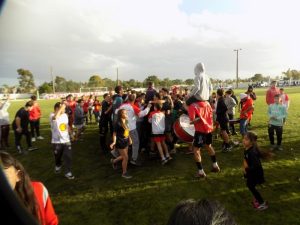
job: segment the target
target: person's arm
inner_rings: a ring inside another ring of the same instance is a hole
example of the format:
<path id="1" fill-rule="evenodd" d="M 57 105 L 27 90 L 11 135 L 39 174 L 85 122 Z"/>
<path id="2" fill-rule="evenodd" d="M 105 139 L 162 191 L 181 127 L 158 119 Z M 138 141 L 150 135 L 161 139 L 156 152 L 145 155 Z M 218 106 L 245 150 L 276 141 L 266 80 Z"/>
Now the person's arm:
<path id="1" fill-rule="evenodd" d="M 141 111 L 140 110 L 137 106 L 134 105 L 133 107 L 135 112 L 138 112 L 135 114 L 137 114 L 139 118 L 141 118 L 147 115 L 149 112 L 152 105 L 149 103 L 145 109 Z"/>
<path id="2" fill-rule="evenodd" d="M 47 225 L 58 225 L 59 221 L 54 209 L 52 202 L 48 193 L 48 191 L 44 185 L 43 186 L 45 191 L 47 192 L 47 196 L 44 209 L 45 221 L 43 222 Z"/>
<path id="3" fill-rule="evenodd" d="M 53 118 L 52 116 L 52 120 L 56 120 L 59 116 L 60 118 L 60 114 L 61 116 L 64 112 L 66 107 L 67 106 L 63 103 L 60 107 L 58 111 L 55 112 Z"/>
<path id="4" fill-rule="evenodd" d="M 108 114 L 112 109 L 112 103 L 108 108 L 104 113 L 104 114 Z"/>
<path id="5" fill-rule="evenodd" d="M 116 143 L 116 132 L 113 132 L 113 136 L 112 137 L 113 141 L 110 146 L 111 149 L 113 149 Z"/>
<path id="6" fill-rule="evenodd" d="M 269 106 L 270 104 L 270 97 L 271 99 L 270 93 L 270 89 L 269 89 L 266 94 L 266 102 Z"/>
<path id="7" fill-rule="evenodd" d="M 16 128 L 17 126 L 16 131 L 20 133 L 22 132 L 21 122 L 21 118 L 17 116 L 15 119 L 16 126 Z"/>

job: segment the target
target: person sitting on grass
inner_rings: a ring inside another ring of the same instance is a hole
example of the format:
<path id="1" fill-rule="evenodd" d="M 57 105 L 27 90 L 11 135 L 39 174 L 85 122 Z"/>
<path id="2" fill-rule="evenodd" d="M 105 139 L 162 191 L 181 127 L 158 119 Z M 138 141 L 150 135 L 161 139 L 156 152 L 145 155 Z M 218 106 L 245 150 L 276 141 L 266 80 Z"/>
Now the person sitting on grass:
<path id="1" fill-rule="evenodd" d="M 116 164 L 118 161 L 122 161 L 122 177 L 126 179 L 128 179 L 132 178 L 132 176 L 128 174 L 127 170 L 128 158 L 128 146 L 132 144 L 131 137 L 130 139 L 129 133 L 129 129 L 127 125 L 127 120 L 128 118 L 127 113 L 125 109 L 120 109 L 117 114 L 117 117 L 115 125 L 114 123 L 113 141 L 111 145 L 110 146 L 111 149 L 114 149 L 114 147 L 117 149 L 120 155 L 116 158 L 111 160 L 112 165 L 115 170 L 116 168 Z"/>
<path id="2" fill-rule="evenodd" d="M 154 111 L 150 113 L 150 114 L 148 118 L 149 123 L 151 123 L 152 131 L 152 139 L 153 141 L 156 145 L 158 149 L 161 159 L 161 161 L 162 165 L 166 164 L 168 161 L 172 159 L 169 153 L 168 148 L 165 142 L 166 137 L 164 133 L 165 133 L 165 115 L 162 111 L 161 113 L 162 106 L 163 105 L 159 103 L 155 103 L 154 106 Z"/>
<path id="3" fill-rule="evenodd" d="M 267 202 L 263 200 L 262 196 L 260 194 L 256 189 L 256 185 L 261 184 L 265 182 L 264 175 L 263 167 L 262 167 L 260 159 L 262 156 L 262 154 L 259 149 L 257 145 L 257 135 L 252 132 L 247 132 L 244 136 L 243 141 L 243 145 L 245 149 L 244 154 L 243 168 L 244 176 L 247 181 L 246 182 L 248 189 L 250 190 L 254 197 L 254 199 L 252 203 L 254 208 L 258 210 L 264 210 L 268 208 Z"/>
<path id="4" fill-rule="evenodd" d="M 280 102 L 280 95 L 275 95 L 274 98 L 274 104 L 270 104 L 268 108 L 269 123 L 268 130 L 269 138 L 271 146 L 271 150 L 283 150 L 281 146 L 283 129 L 284 121 L 287 115 L 285 106 L 283 106 Z M 278 146 L 274 145 L 274 130 L 276 131 L 277 141 L 277 145 Z"/>

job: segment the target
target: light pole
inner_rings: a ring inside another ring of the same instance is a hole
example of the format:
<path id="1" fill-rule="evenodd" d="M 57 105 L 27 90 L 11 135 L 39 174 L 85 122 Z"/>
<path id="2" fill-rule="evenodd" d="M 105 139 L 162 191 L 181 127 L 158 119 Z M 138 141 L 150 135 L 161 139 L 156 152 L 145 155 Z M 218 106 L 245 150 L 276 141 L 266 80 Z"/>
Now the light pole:
<path id="1" fill-rule="evenodd" d="M 238 75 L 238 59 L 239 51 L 243 49 L 235 49 L 232 51 L 236 51 L 236 88 L 238 88 L 238 78 L 239 80 Z"/>

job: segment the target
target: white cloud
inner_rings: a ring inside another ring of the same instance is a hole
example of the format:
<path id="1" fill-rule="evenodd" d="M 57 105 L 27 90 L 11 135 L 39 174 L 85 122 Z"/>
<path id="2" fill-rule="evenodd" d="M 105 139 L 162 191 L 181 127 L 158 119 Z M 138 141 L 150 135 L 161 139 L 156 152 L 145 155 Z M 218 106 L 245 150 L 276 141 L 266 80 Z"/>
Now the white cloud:
<path id="1" fill-rule="evenodd" d="M 2 64 L 0 68 L 0 77 L 9 77 L 16 76 L 16 70 L 20 67 L 25 67 L 33 72 L 36 78 L 40 80 L 48 80 L 49 66 L 53 66 L 55 73 L 65 76 L 69 79 L 87 80 L 89 76 L 96 73 L 114 78 L 116 67 L 119 67 L 121 79 L 135 78 L 141 80 L 152 73 L 165 77 L 186 79 L 193 77 L 193 66 L 200 61 L 205 62 L 208 73 L 214 76 L 225 78 L 230 76 L 234 79 L 235 69 L 235 56 L 233 49 L 242 48 L 240 56 L 240 76 L 250 76 L 257 72 L 272 75 L 277 75 L 288 68 L 300 69 L 300 64 L 297 56 L 300 49 L 299 39 L 300 33 L 296 26 L 299 4 L 296 0 L 275 1 L 257 0 L 239 1 L 238 11 L 232 12 L 213 12 L 208 9 L 192 14 L 187 14 L 179 9 L 182 0 L 154 0 L 150 1 L 134 0 L 87 1 L 81 0 L 46 0 L 42 1 L 34 0 L 12 0 L 7 2 L 1 16 L 0 25 L 1 34 L 0 39 L 0 57 Z"/>

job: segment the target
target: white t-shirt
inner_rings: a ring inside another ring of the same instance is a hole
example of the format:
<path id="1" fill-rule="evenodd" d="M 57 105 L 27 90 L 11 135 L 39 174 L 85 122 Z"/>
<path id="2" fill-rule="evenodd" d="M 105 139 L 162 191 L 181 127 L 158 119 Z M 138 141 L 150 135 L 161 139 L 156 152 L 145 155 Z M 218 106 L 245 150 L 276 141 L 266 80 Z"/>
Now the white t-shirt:
<path id="1" fill-rule="evenodd" d="M 51 126 L 52 138 L 51 143 L 66 143 L 70 142 L 70 138 L 68 128 L 68 117 L 66 113 L 62 114 L 55 120 L 52 119 L 55 114 L 51 112 L 50 117 L 50 122 Z"/>

